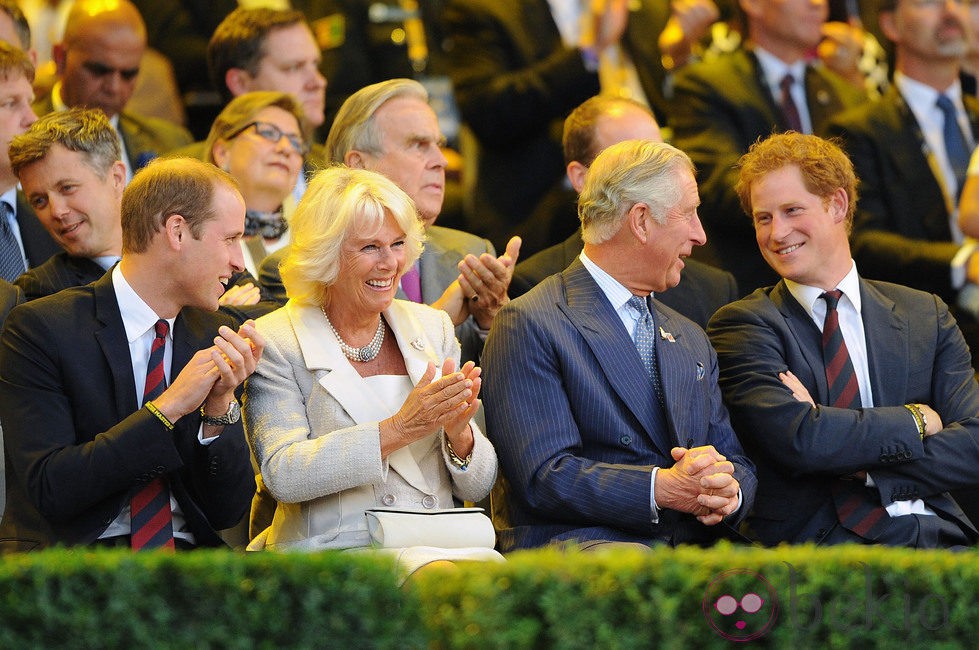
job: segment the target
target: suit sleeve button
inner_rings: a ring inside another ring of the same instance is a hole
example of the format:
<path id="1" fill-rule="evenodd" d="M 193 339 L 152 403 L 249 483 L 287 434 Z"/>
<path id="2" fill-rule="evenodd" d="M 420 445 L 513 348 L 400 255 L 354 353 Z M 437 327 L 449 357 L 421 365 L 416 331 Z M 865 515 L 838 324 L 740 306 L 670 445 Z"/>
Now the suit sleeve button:
<path id="1" fill-rule="evenodd" d="M 627 435 L 623 435 L 620 439 L 620 443 L 623 445 L 627 446 L 631 445 L 632 440 L 631 436 Z"/>

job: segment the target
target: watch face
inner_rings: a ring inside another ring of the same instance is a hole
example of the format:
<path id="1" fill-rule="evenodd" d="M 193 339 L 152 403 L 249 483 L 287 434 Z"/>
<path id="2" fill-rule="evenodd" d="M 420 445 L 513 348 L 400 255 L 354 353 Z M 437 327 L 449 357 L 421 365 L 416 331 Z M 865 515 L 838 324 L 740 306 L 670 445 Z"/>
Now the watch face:
<path id="1" fill-rule="evenodd" d="M 240 408 L 240 404 L 236 401 L 232 401 L 229 405 L 229 410 L 225 417 L 228 421 L 227 420 L 226 424 L 233 424 L 239 421 L 241 412 Z"/>
<path id="2" fill-rule="evenodd" d="M 204 412 L 204 407 L 201 408 L 202 419 L 205 424 L 217 426 L 235 424 L 240 420 L 240 404 L 236 401 L 232 401 L 229 405 L 227 413 L 218 417 L 207 416 Z"/>

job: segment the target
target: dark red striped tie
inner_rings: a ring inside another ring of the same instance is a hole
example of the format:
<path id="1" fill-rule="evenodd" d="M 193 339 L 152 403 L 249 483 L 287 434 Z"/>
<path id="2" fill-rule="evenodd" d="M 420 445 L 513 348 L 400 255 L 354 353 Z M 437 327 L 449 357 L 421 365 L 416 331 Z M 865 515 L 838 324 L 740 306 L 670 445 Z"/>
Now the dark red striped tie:
<path id="1" fill-rule="evenodd" d="M 789 73 L 784 76 L 780 82 L 780 86 L 781 94 L 780 103 L 788 130 L 790 130 L 802 133 L 803 131 L 800 114 L 797 106 L 791 94 L 791 89 L 795 81 L 793 75 Z"/>
<path id="2" fill-rule="evenodd" d="M 856 375 L 839 323 L 838 303 L 843 294 L 841 290 L 837 289 L 821 294 L 827 306 L 822 336 L 823 355 L 828 388 L 829 406 L 840 408 L 857 409 L 863 407 Z M 878 501 L 876 493 L 859 481 L 839 479 L 833 485 L 833 495 L 839 520 L 843 526 L 865 539 L 875 539 L 886 528 L 890 518 Z"/>
<path id="3" fill-rule="evenodd" d="M 822 345 L 826 376 L 829 392 L 829 406 L 856 409 L 862 406 L 856 374 L 840 327 L 837 306 L 843 291 L 837 289 L 821 294 L 827 306 L 822 335 Z"/>
<path id="4" fill-rule="evenodd" d="M 174 550 L 174 544 L 170 493 L 166 479 L 162 477 L 158 477 L 135 492 L 131 498 L 131 546 L 133 550 L 164 548 Z M 165 373 L 164 354 L 169 325 L 166 320 L 160 319 L 155 325 L 156 336 L 152 344 L 143 396 L 143 404 L 159 397 L 167 386 Z"/>

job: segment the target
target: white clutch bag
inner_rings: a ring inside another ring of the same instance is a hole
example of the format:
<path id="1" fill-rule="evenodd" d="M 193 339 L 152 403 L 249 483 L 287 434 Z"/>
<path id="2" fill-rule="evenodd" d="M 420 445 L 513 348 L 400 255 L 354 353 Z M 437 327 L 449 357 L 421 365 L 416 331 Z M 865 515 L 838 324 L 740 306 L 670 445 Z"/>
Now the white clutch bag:
<path id="1" fill-rule="evenodd" d="M 493 548 L 495 544 L 495 533 L 491 520 L 483 514 L 483 508 L 474 507 L 439 510 L 413 510 L 393 508 L 370 508 L 365 511 L 370 536 L 374 546 L 382 548 L 400 548 L 416 546 L 426 546 L 440 548 Z"/>

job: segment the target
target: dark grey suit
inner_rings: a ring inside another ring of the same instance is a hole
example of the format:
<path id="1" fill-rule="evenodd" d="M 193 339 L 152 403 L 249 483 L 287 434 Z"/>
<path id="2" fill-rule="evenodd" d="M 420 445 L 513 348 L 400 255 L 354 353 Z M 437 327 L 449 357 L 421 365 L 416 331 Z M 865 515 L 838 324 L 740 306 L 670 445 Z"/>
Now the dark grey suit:
<path id="1" fill-rule="evenodd" d="M 759 491 L 749 523 L 753 532 L 766 544 L 810 542 L 864 541 L 840 526 L 831 491 L 838 478 L 866 469 L 877 486 L 865 494 L 876 505 L 920 498 L 941 517 L 896 518 L 894 528 L 916 526 L 921 530 L 902 531 L 914 546 L 944 546 L 979 537 L 948 491 L 978 485 L 975 468 L 979 460 L 979 392 L 963 338 L 944 303 L 933 295 L 893 284 L 861 280 L 861 298 L 874 409 L 814 408 L 795 399 L 777 375 L 788 369 L 798 377 L 818 404 L 826 404 L 828 393 L 819 328 L 782 282 L 720 309 L 712 319 L 708 332 L 719 357 L 721 386 L 736 430 L 758 465 Z M 945 426 L 941 433 L 922 439 L 904 403 L 927 403 L 939 413 Z M 942 544 L 938 538 L 945 525 L 951 525 L 959 538 Z"/>
<path id="2" fill-rule="evenodd" d="M 689 515 L 663 509 L 654 525 L 650 496 L 652 467 L 672 467 L 671 447 L 712 445 L 732 462 L 745 500 L 733 521 L 743 519 L 754 499 L 755 472 L 732 431 L 717 383 L 717 359 L 701 327 L 653 300 L 657 332 L 656 351 L 665 403 L 666 431 L 657 425 L 660 410 L 635 345 L 616 312 L 579 259 L 561 274 L 551 277 L 498 312 L 483 355 L 483 396 L 489 434 L 509 484 L 510 530 L 503 531 L 500 540 L 503 550 L 539 546 L 550 542 L 595 540 L 677 544 L 710 541 L 728 532 L 724 524 L 706 528 Z"/>

